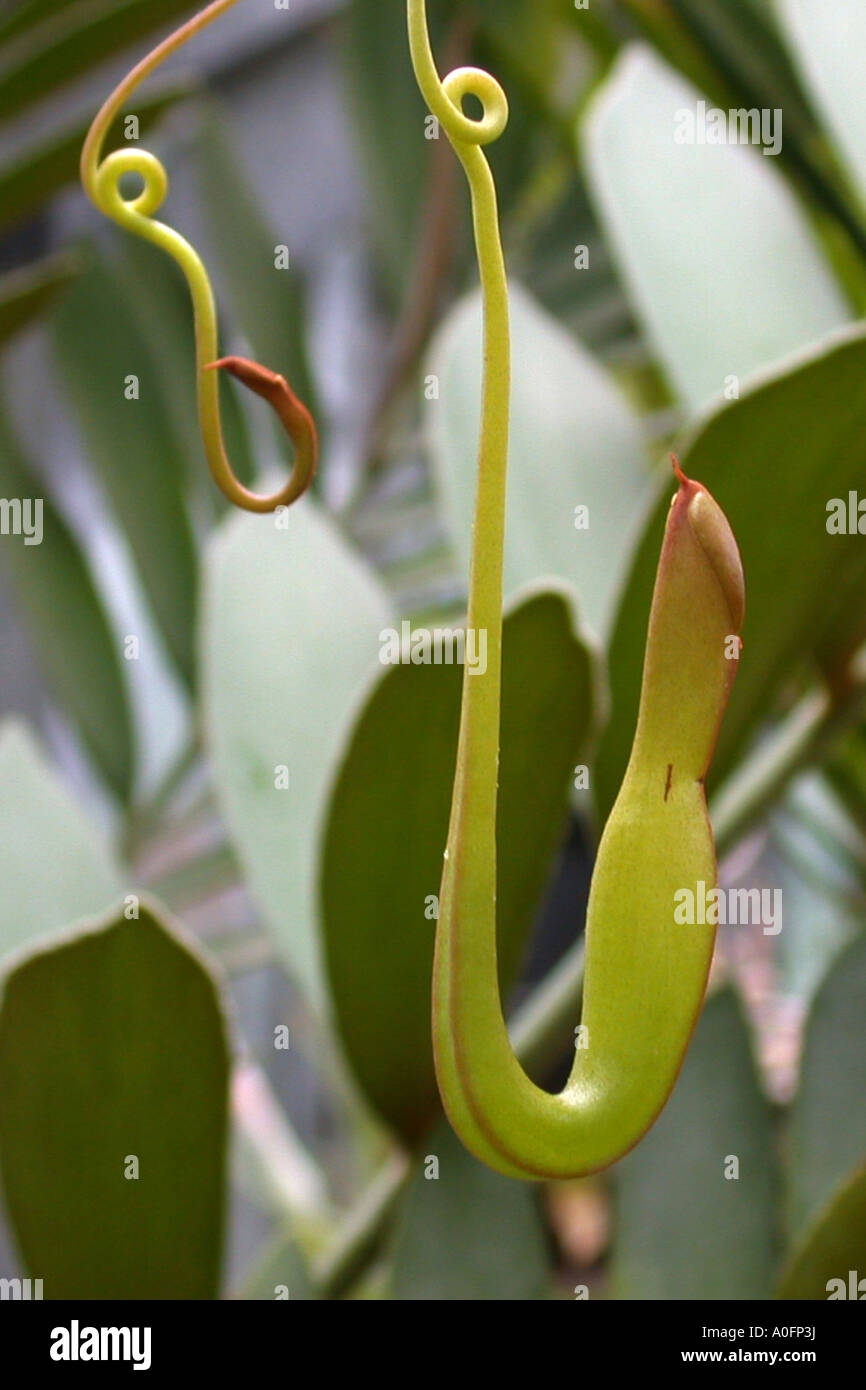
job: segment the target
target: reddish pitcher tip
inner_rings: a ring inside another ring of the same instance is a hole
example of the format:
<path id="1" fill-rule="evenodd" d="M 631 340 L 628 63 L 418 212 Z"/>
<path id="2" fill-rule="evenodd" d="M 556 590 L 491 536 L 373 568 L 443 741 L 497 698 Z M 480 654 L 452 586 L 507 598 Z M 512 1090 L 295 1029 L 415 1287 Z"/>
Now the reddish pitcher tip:
<path id="1" fill-rule="evenodd" d="M 203 370 L 207 371 L 224 368 L 249 389 L 270 403 L 296 447 L 295 469 L 290 484 L 279 497 L 287 505 L 303 492 L 312 480 L 317 462 L 317 436 L 315 424 L 309 411 L 295 395 L 285 378 L 256 362 L 236 356 L 227 356 L 203 365 Z"/>
<path id="2" fill-rule="evenodd" d="M 681 485 L 686 485 L 691 481 L 683 471 L 678 458 L 676 454 L 670 453 L 670 458 L 676 478 Z"/>

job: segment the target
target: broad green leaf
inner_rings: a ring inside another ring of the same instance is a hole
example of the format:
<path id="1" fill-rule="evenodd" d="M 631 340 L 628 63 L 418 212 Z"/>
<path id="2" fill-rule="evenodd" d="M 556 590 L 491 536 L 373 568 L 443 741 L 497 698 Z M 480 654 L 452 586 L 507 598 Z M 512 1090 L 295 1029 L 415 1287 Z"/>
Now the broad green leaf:
<path id="1" fill-rule="evenodd" d="M 866 1242 L 866 1168 L 860 1168 L 838 1191 L 822 1211 L 788 1261 L 778 1289 L 778 1298 L 793 1300 L 863 1299 L 866 1286 L 861 1280 Z"/>
<path id="2" fill-rule="evenodd" d="M 26 725 L 10 719 L 0 726 L 0 957 L 27 946 L 44 934 L 58 930 L 72 921 L 101 913 L 124 891 L 121 873 L 95 827 L 48 763 Z"/>
<path id="3" fill-rule="evenodd" d="M 8 118 L 66 85 L 111 55 L 197 7 L 189 0 L 91 0 L 91 3 L 65 4 L 59 15 L 41 5 L 42 21 L 13 36 L 0 47 L 0 119 Z"/>
<path id="4" fill-rule="evenodd" d="M 4 413 L 0 408 L 0 495 L 32 504 L 31 525 L 37 521 L 36 503 L 41 504 L 41 543 L 28 545 L 24 536 L 9 535 L 3 540 L 0 562 L 12 585 L 30 640 L 64 714 L 70 719 L 108 785 L 120 798 L 128 798 L 134 773 L 131 720 L 115 637 L 78 542 L 22 454 Z"/>
<path id="5" fill-rule="evenodd" d="M 201 193 L 209 223 L 219 231 L 213 242 L 213 252 L 220 266 L 232 312 L 250 342 L 256 359 L 284 376 L 315 416 L 316 405 L 305 341 L 306 326 L 303 286 L 291 260 L 292 248 L 284 231 L 269 228 L 237 162 L 227 131 L 215 113 L 203 125 L 195 147 Z M 288 245 L 290 268 L 276 268 L 276 246 Z"/>
<path id="6" fill-rule="evenodd" d="M 192 680 L 194 661 L 194 622 L 197 580 L 196 550 L 186 506 L 184 454 L 162 394 L 160 374 L 153 355 L 136 325 L 118 276 L 104 259 L 95 259 L 66 296 L 55 316 L 55 346 L 61 373 L 91 461 L 128 540 L 148 596 L 172 657 L 187 682 Z M 137 377 L 138 398 L 125 398 L 129 377 Z"/>
<path id="7" fill-rule="evenodd" d="M 580 613 L 592 631 L 605 635 L 618 587 L 648 499 L 647 475 L 639 426 L 628 404 L 604 369 L 518 286 L 510 284 L 513 340 L 512 402 L 505 560 L 506 592 L 545 576 L 561 577 L 576 588 Z M 479 416 L 482 366 L 480 298 L 472 293 L 452 311 L 431 352 L 428 375 L 437 379 L 439 396 L 427 405 L 427 430 L 432 454 L 463 566 L 468 566 L 475 487 L 475 438 Z M 588 508 L 588 526 L 584 526 L 578 507 Z"/>
<path id="8" fill-rule="evenodd" d="M 774 0 L 673 0 L 667 7 L 674 9 L 681 26 L 716 68 L 719 81 L 707 94 L 718 98 L 723 106 L 784 108 L 784 139 L 779 162 L 787 160 L 802 173 L 803 145 L 815 142 L 817 131 L 815 118 L 808 105 L 775 19 Z M 687 73 L 698 88 L 704 86 L 698 76 Z"/>
<path id="9" fill-rule="evenodd" d="M 795 62 L 819 112 L 836 141 L 862 197 L 866 197 L 866 108 L 863 101 L 862 56 L 866 43 L 866 9 L 859 0 L 833 0 L 832 5 L 820 0 L 776 0 L 776 9 Z"/>
<path id="10" fill-rule="evenodd" d="M 78 180 L 81 148 L 89 128 L 88 121 L 68 127 L 33 146 L 27 147 L 0 168 L 0 227 L 4 228 L 35 212 L 65 186 Z M 139 118 L 141 135 L 145 134 L 166 110 L 196 89 L 190 83 L 177 84 L 153 97 L 136 100 L 133 111 Z M 120 118 L 108 133 L 105 144 L 106 151 L 120 148 L 135 148 L 134 143 L 124 140 L 123 123 Z"/>
<path id="11" fill-rule="evenodd" d="M 771 715 L 775 698 L 817 655 L 830 666 L 866 635 L 866 552 L 861 535 L 828 534 L 828 502 L 862 485 L 866 460 L 866 411 L 860 386 L 866 371 L 866 335 L 860 330 L 835 335 L 823 349 L 811 350 L 757 381 L 748 393 L 704 417 L 682 456 L 684 470 L 707 487 L 728 517 L 740 547 L 746 580 L 745 644 L 728 711 L 722 725 L 710 780 L 716 786 L 743 752 L 760 721 Z M 601 815 L 610 809 L 624 771 L 634 731 L 649 606 L 672 482 L 667 480 L 637 550 L 621 598 L 609 652 L 611 718 L 601 742 L 594 782 Z"/>
<path id="12" fill-rule="evenodd" d="M 503 1177 L 476 1160 L 462 1146 L 444 1119 L 430 1136 L 404 1199 L 394 1253 L 392 1296 L 397 1301 L 479 1301 L 544 1300 L 552 1295 L 552 1272 L 548 1241 L 539 1209 L 537 1189 L 530 1184 Z"/>
<path id="13" fill-rule="evenodd" d="M 724 109 L 783 110 L 784 138 L 777 163 L 824 216 L 825 246 L 854 299 L 861 299 L 862 267 L 848 262 L 847 247 L 842 251 L 833 223 L 842 227 L 862 258 L 866 240 L 861 212 L 845 181 L 819 121 L 821 98 L 809 103 L 809 82 L 802 83 L 780 29 L 779 9 L 774 0 L 672 0 L 678 18 L 705 57 L 712 61 L 720 79 L 710 86 L 685 68 L 686 76 Z M 838 6 L 822 7 L 821 20 L 845 10 L 848 0 Z M 844 42 L 835 56 L 847 62 Z M 809 53 L 813 51 L 813 32 L 807 38 Z"/>
<path id="14" fill-rule="evenodd" d="M 60 253 L 0 276 L 0 345 L 26 326 L 45 311 L 80 269 L 80 263 L 74 255 Z"/>
<path id="15" fill-rule="evenodd" d="M 45 12 L 43 0 L 17 0 L 17 3 L 11 3 L 7 0 L 5 11 L 0 17 L 0 41 L 4 42 L 9 38 L 37 24 L 44 18 Z M 54 0 L 53 11 L 56 14 L 70 6 L 84 4 L 87 0 Z"/>
<path id="16" fill-rule="evenodd" d="M 240 1297 L 245 1301 L 308 1301 L 314 1298 L 309 1271 L 295 1241 L 291 1235 L 279 1234 L 265 1249 L 246 1276 L 240 1291 Z"/>
<path id="17" fill-rule="evenodd" d="M 635 1300 L 744 1300 L 769 1298 L 775 1258 L 775 1156 L 770 1111 L 757 1079 L 747 1031 L 736 996 L 727 989 L 708 1000 L 673 1093 L 664 1111 L 637 1148 L 616 1166 L 617 1194 L 612 1276 L 614 1297 Z"/>
<path id="18" fill-rule="evenodd" d="M 775 168 L 773 157 L 736 144 L 678 143 L 676 134 L 686 132 L 684 112 L 695 118 L 701 95 L 641 44 L 624 50 L 590 109 L 582 135 L 591 186 L 629 295 L 676 393 L 691 407 L 722 394 L 732 377 L 741 378 L 841 326 L 850 316 L 794 196 Z"/>
<path id="19" fill-rule="evenodd" d="M 14 964 L 5 980 L 0 1005 L 0 1160 L 7 1208 L 21 1253 L 32 1276 L 43 1278 L 46 1299 L 211 1299 L 218 1295 L 222 1246 L 229 1062 L 227 1029 L 217 984 L 196 951 L 156 909 L 143 904 L 137 921 L 118 915 L 77 930 Z"/>
<path id="20" fill-rule="evenodd" d="M 629 25 L 622 25 L 620 17 L 610 17 L 616 28 L 620 41 L 617 48 L 622 49 L 632 35 L 637 34 L 650 45 L 663 60 L 685 75 L 692 84 L 703 91 L 717 95 L 721 77 L 715 51 L 707 53 L 684 26 L 681 10 L 666 0 L 659 4 L 647 4 L 645 0 L 605 0 L 613 11 L 621 11 L 628 17 Z"/>
<path id="21" fill-rule="evenodd" d="M 866 1054 L 863 1001 L 866 996 L 866 935 L 861 934 L 839 954 L 836 961 L 814 998 L 806 1030 L 798 1091 L 794 1102 L 788 1145 L 788 1228 L 798 1240 L 843 1181 L 866 1161 L 866 1111 L 862 1102 L 866 1089 Z"/>
<path id="22" fill-rule="evenodd" d="M 308 497 L 275 516 L 232 516 L 215 533 L 206 558 L 203 629 L 203 689 L 215 779 L 232 835 L 257 901 L 291 970 L 318 1004 L 324 1002 L 316 908 L 316 846 L 331 766 L 337 755 L 342 729 L 379 652 L 379 633 L 390 624 L 389 603 L 374 577 Z"/>
<path id="23" fill-rule="evenodd" d="M 438 1108 L 430 1032 L 430 996 L 435 919 L 456 757 L 462 671 L 455 665 L 393 665 L 377 682 L 358 716 L 333 789 L 323 841 L 321 880 L 324 940 L 332 1000 L 347 1056 L 362 1090 L 378 1112 L 410 1142 L 418 1140 Z M 593 715 L 591 659 L 573 629 L 568 595 L 542 591 L 526 599 L 506 617 L 503 644 L 503 712 L 498 845 L 498 935 L 500 976 L 505 988 L 513 981 L 565 819 L 571 775 Z"/>

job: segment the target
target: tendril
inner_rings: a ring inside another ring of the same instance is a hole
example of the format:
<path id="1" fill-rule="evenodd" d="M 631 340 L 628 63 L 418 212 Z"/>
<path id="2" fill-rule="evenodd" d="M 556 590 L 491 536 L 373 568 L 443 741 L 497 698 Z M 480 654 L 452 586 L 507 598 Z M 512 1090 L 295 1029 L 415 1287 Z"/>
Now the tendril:
<path id="1" fill-rule="evenodd" d="M 430 109 L 442 126 L 465 170 L 471 194 L 474 233 L 484 306 L 484 367 L 475 526 L 468 615 L 469 626 L 488 630 L 488 680 L 464 683 L 461 749 L 476 738 L 483 738 L 489 759 L 497 760 L 499 727 L 498 691 L 501 654 L 502 602 L 502 566 L 510 396 L 510 335 L 507 280 L 500 237 L 496 189 L 483 147 L 502 135 L 508 120 L 508 102 L 502 87 L 491 74 L 474 67 L 458 67 L 441 80 L 432 53 L 427 26 L 425 0 L 408 0 L 407 13 L 410 50 L 417 83 Z M 462 109 L 462 101 L 471 94 L 482 106 L 481 118 L 469 117 Z M 489 787 L 494 811 L 496 776 L 492 776 Z"/>
<path id="2" fill-rule="evenodd" d="M 197 252 L 179 233 L 154 217 L 168 194 L 168 175 L 158 157 L 142 149 L 120 149 L 102 156 L 107 133 L 134 91 L 165 59 L 234 4 L 237 0 L 215 0 L 154 48 L 117 86 L 96 115 L 82 149 L 80 168 L 82 184 L 94 205 L 121 227 L 161 248 L 175 259 L 188 282 L 194 313 L 198 413 L 202 438 L 212 476 L 229 501 L 239 507 L 261 514 L 292 503 L 306 490 L 312 480 L 317 463 L 317 436 L 313 419 L 281 375 L 241 358 L 219 358 L 216 305 L 207 272 Z M 224 367 L 272 405 L 294 444 L 295 456 L 292 472 L 285 484 L 272 495 L 261 495 L 247 489 L 235 475 L 226 453 L 221 426 L 218 379 L 211 368 Z M 121 191 L 121 179 L 130 173 L 139 176 L 143 186 L 137 194 L 126 198 Z"/>

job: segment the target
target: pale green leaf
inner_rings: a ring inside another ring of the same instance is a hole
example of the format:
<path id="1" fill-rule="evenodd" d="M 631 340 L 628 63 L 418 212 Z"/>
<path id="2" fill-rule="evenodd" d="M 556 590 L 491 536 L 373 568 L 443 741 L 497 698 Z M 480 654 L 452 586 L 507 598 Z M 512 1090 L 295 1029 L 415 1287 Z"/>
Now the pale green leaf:
<path id="1" fill-rule="evenodd" d="M 742 378 L 844 324 L 850 315 L 798 203 L 770 157 L 757 148 L 737 144 L 677 143 L 677 132 L 686 133 L 689 114 L 699 131 L 698 103 L 706 100 L 642 44 L 623 51 L 589 110 L 582 138 L 592 190 L 631 301 L 676 393 L 691 407 L 733 388 L 732 377 Z"/>
<path id="2" fill-rule="evenodd" d="M 104 911 L 123 891 L 123 876 L 95 826 L 49 764 L 25 724 L 9 720 L 0 727 L 0 952 L 3 956 L 75 920 Z"/>
<path id="3" fill-rule="evenodd" d="M 380 632 L 389 624 L 389 603 L 375 578 L 310 498 L 275 516 L 234 515 L 213 536 L 206 559 L 203 605 L 203 680 L 206 722 L 216 782 L 232 835 L 254 894 L 290 969 L 319 1005 L 323 997 L 315 895 L 315 855 L 328 781 L 351 709 L 377 662 Z"/>

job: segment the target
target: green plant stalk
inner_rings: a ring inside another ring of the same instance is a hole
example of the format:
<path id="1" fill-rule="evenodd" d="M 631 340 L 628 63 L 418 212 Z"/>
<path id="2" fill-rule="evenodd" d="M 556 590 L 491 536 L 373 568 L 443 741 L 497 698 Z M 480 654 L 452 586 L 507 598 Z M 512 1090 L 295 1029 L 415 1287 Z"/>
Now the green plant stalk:
<path id="1" fill-rule="evenodd" d="M 473 68 L 459 68 L 440 81 L 430 45 L 424 0 L 408 0 L 409 43 L 414 70 L 422 95 L 448 137 L 466 173 L 471 195 L 473 224 L 484 306 L 483 379 L 477 491 L 467 619 L 468 628 L 487 634 L 487 673 L 479 682 L 464 679 L 455 780 L 442 889 L 434 971 L 433 1030 L 438 1082 L 453 1126 L 473 1151 L 495 1166 L 497 1159 L 467 1108 L 461 1104 L 456 1058 L 450 1046 L 450 956 L 452 941 L 448 921 L 453 873 L 461 873 L 467 856 L 471 861 L 462 882 L 475 900 L 469 905 L 474 917 L 481 921 L 495 901 L 496 848 L 495 837 L 499 748 L 504 530 L 510 396 L 510 330 L 507 280 L 499 233 L 497 199 L 493 178 L 481 146 L 497 138 L 508 121 L 506 94 L 489 74 Z M 482 103 L 481 120 L 465 117 L 459 103 L 470 92 Z"/>
<path id="2" fill-rule="evenodd" d="M 212 0 L 211 4 L 180 27 L 137 64 L 108 97 L 94 119 L 82 148 L 80 167 L 82 184 L 95 206 L 124 229 L 159 247 L 174 259 L 187 279 L 194 310 L 198 409 L 201 434 L 212 477 L 231 503 L 252 512 L 269 512 L 296 501 L 312 482 L 317 462 L 317 433 L 310 415 L 283 377 L 257 364 L 238 357 L 219 358 L 216 304 L 206 269 L 193 247 L 181 235 L 154 217 L 168 193 L 168 176 L 162 163 L 150 152 L 135 148 L 114 151 L 103 157 L 102 150 L 107 134 L 136 89 L 164 60 L 178 50 L 184 43 L 234 5 L 237 0 Z M 237 477 L 226 454 L 220 418 L 219 383 L 213 368 L 225 367 L 245 385 L 271 403 L 295 446 L 294 468 L 284 486 L 270 496 L 250 492 Z M 135 197 L 125 198 L 119 189 L 122 176 L 136 174 L 144 185 Z"/>
<path id="3" fill-rule="evenodd" d="M 395 1152 L 388 1159 L 363 1192 L 357 1204 L 345 1220 L 332 1244 L 314 1261 L 313 1276 L 318 1298 L 337 1299 L 349 1291 L 381 1250 L 385 1233 L 395 1214 L 400 1197 L 411 1175 L 412 1167 L 406 1154 Z"/>
<path id="4" fill-rule="evenodd" d="M 484 305 L 484 382 L 468 627 L 487 632 L 487 672 L 481 676 L 465 671 L 454 791 L 440 898 L 433 981 L 433 1039 L 439 1089 L 451 1123 L 472 1153 L 505 1174 L 530 1178 L 571 1177 L 606 1167 L 636 1143 L 661 1110 L 674 1084 L 703 1000 L 715 934 L 712 924 L 682 930 L 673 917 L 677 891 L 698 883 L 715 884 L 715 855 L 702 786 L 737 665 L 744 604 L 743 578 L 737 547 L 725 517 L 706 490 L 676 469 L 680 486 L 669 517 L 653 600 L 637 734 L 624 783 L 603 835 L 593 879 L 587 921 L 587 963 L 581 1036 L 571 1076 L 562 1094 L 553 1097 L 532 1083 L 512 1050 L 499 997 L 496 957 L 496 827 L 500 705 L 502 581 L 509 401 L 509 355 L 507 289 L 492 176 L 480 146 L 500 133 L 507 117 L 506 98 L 490 76 L 461 68 L 440 82 L 429 44 L 423 0 L 408 0 L 410 49 L 419 86 L 462 161 L 469 182 Z M 471 122 L 459 107 L 468 92 L 481 101 L 483 116 Z"/>

